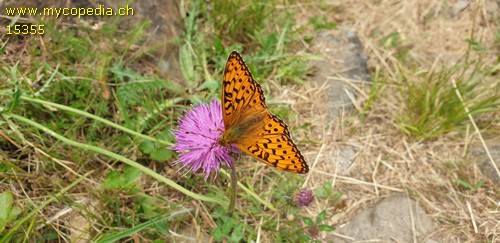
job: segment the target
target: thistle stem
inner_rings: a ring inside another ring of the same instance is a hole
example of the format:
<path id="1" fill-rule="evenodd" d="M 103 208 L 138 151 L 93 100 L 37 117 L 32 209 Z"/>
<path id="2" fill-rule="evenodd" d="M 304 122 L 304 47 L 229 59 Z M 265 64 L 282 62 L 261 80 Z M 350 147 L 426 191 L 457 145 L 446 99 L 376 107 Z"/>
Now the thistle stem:
<path id="1" fill-rule="evenodd" d="M 238 182 L 237 179 L 236 163 L 235 162 L 231 164 L 231 195 L 229 208 L 228 210 L 229 214 L 232 214 L 235 208 L 236 199 Z"/>

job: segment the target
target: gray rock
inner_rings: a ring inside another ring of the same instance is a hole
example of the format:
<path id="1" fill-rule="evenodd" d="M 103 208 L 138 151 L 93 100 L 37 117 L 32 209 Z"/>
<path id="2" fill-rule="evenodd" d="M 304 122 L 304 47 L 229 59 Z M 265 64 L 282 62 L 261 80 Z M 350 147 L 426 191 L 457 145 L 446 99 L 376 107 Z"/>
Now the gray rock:
<path id="1" fill-rule="evenodd" d="M 426 236 L 433 231 L 433 225 L 432 221 L 426 214 L 422 208 L 413 200 L 402 194 L 399 194 L 388 197 L 381 201 L 374 207 L 363 210 L 348 223 L 335 232 L 352 238 L 356 241 L 367 240 L 378 240 L 372 242 L 423 242 Z M 329 239 L 328 242 L 352 242 L 335 236 Z"/>
<path id="2" fill-rule="evenodd" d="M 452 7 L 450 11 L 451 11 L 452 16 L 456 16 L 457 15 L 469 5 L 468 1 L 466 0 L 458 0 Z"/>
<path id="3" fill-rule="evenodd" d="M 183 25 L 179 7 L 177 1 L 155 0 L 134 1 L 131 5 L 128 0 L 106 0 L 104 4 L 108 7 L 118 8 L 123 7 L 128 4 L 134 9 L 134 16 L 123 16 L 121 29 L 130 29 L 140 24 L 146 19 L 152 22 L 144 33 L 148 35 L 148 46 L 154 47 L 155 52 L 151 56 L 155 61 L 159 68 L 160 74 L 164 77 L 174 80 L 178 80 L 183 78 L 179 65 L 178 55 L 179 51 L 178 44 L 175 40 L 181 34 Z"/>
<path id="4" fill-rule="evenodd" d="M 493 181 L 494 183 L 499 184 L 500 182 L 500 178 L 489 157 L 486 152 L 484 147 L 479 141 L 471 146 L 471 154 L 473 159 L 477 162 L 477 166 L 482 173 L 484 175 Z M 487 140 L 485 142 L 492 157 L 495 162 L 496 166 L 500 169 L 500 138 L 493 139 Z"/>
<path id="5" fill-rule="evenodd" d="M 344 79 L 353 79 L 359 81 L 369 81 L 370 77 L 367 70 L 367 58 L 363 53 L 360 41 L 356 33 L 351 30 L 346 29 L 338 31 L 322 31 L 317 34 L 313 41 L 312 47 L 312 51 L 321 54 L 323 58 L 311 62 L 312 67 L 315 72 L 311 80 L 321 85 L 327 82 L 329 86 L 328 95 L 329 100 L 327 106 L 330 111 L 330 118 L 334 119 L 338 114 L 344 110 L 349 110 L 353 108 L 352 100 L 347 93 L 352 94 L 355 98 L 356 92 Z"/>
<path id="6" fill-rule="evenodd" d="M 354 146 L 343 146 L 338 153 L 338 157 L 336 156 L 331 156 L 331 164 L 332 162 L 336 166 L 337 172 L 341 174 L 348 170 L 351 166 L 353 163 L 353 157 L 356 153 L 357 152 Z"/>

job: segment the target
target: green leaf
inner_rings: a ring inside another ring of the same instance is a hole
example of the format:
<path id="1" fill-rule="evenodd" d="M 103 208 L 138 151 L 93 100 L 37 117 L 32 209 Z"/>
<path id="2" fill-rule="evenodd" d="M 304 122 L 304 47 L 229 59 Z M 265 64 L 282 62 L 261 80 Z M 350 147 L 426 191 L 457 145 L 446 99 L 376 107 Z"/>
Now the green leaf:
<path id="1" fill-rule="evenodd" d="M 103 186 L 106 188 L 111 189 L 115 189 L 120 188 L 124 181 L 119 171 L 113 170 L 108 173 L 105 180 L 104 179 Z"/>
<path id="2" fill-rule="evenodd" d="M 165 161 L 171 158 L 174 154 L 175 153 L 171 150 L 164 148 L 159 148 L 155 150 L 151 153 L 151 157 L 153 160 L 160 161 Z"/>
<path id="3" fill-rule="evenodd" d="M 213 92 L 213 91 L 217 90 L 218 86 L 219 88 L 220 83 L 217 81 L 211 80 L 213 81 L 206 81 L 201 85 L 200 89 L 202 90 L 206 88 L 207 89 Z"/>
<path id="4" fill-rule="evenodd" d="M 152 153 L 155 148 L 155 144 L 151 141 L 143 141 L 139 146 L 140 151 L 144 154 L 148 154 Z"/>
<path id="5" fill-rule="evenodd" d="M 11 209 L 11 211 L 8 219 L 10 220 L 8 221 L 12 221 L 14 220 L 20 215 L 22 211 L 20 207 L 16 206 L 13 206 Z"/>
<path id="6" fill-rule="evenodd" d="M 313 226 L 314 224 L 313 220 L 312 219 L 307 217 L 303 217 L 302 219 L 304 223 L 308 226 Z"/>
<path id="7" fill-rule="evenodd" d="M 241 239 L 243 239 L 245 231 L 245 224 L 241 223 L 237 225 L 236 225 L 232 233 L 230 238 L 229 239 L 230 242 L 241 242 Z"/>
<path id="8" fill-rule="evenodd" d="M 334 231 L 336 228 L 332 226 L 324 224 L 320 224 L 322 225 L 318 225 L 319 230 L 322 231 L 331 232 L 329 231 Z"/>
<path id="9" fill-rule="evenodd" d="M 216 241 L 223 241 L 221 240 L 225 238 L 223 237 L 229 235 L 234 224 L 234 220 L 230 218 L 223 216 L 222 215 L 221 220 L 223 222 L 219 222 L 219 224 L 217 228 L 216 228 L 212 231 L 212 235 Z"/>
<path id="10" fill-rule="evenodd" d="M 475 189 L 477 189 L 483 186 L 485 182 L 485 180 L 481 179 L 475 184 L 474 188 L 475 186 Z"/>
<path id="11" fill-rule="evenodd" d="M 158 205 L 156 199 L 150 196 L 144 196 L 140 201 L 141 208 L 144 214 L 145 215 L 149 218 L 151 218 L 157 216 L 157 213 L 154 211 L 156 210 Z"/>
<path id="12" fill-rule="evenodd" d="M 103 184 L 105 188 L 112 189 L 132 189 L 136 188 L 136 182 L 139 177 L 140 177 L 141 173 L 141 171 L 133 167 L 127 167 L 123 170 L 123 174 L 118 171 L 111 171 L 107 174 L 107 178 L 105 179 Z"/>
<path id="13" fill-rule="evenodd" d="M 315 196 L 319 198 L 324 198 L 328 197 L 327 191 L 323 188 L 321 187 L 314 190 L 314 192 Z"/>
<path id="14" fill-rule="evenodd" d="M 5 226 L 8 222 L 8 220 L 10 213 L 11 208 L 13 200 L 12 194 L 9 192 L 7 191 L 0 194 L 0 231 L 2 231 Z"/>
<path id="15" fill-rule="evenodd" d="M 9 168 L 9 166 L 3 163 L 0 163 L 0 173 L 2 173 L 6 172 Z"/>
<path id="16" fill-rule="evenodd" d="M 485 181 L 481 179 L 476 183 L 473 185 L 470 183 L 464 180 L 460 179 L 456 179 L 457 183 L 461 186 L 468 190 L 475 190 L 483 186 L 485 182 Z"/>
<path id="17" fill-rule="evenodd" d="M 139 178 L 141 174 L 141 172 L 139 169 L 132 167 L 126 167 L 123 173 L 124 181 L 126 185 L 135 184 L 135 183 Z"/>
<path id="18" fill-rule="evenodd" d="M 461 186 L 469 190 L 472 190 L 473 188 L 469 183 L 461 179 L 456 179 L 457 183 Z"/>
<path id="19" fill-rule="evenodd" d="M 165 129 L 166 130 L 161 133 L 157 135 L 159 139 L 171 142 L 174 142 L 175 140 L 175 136 L 170 127 L 166 127 Z"/>
<path id="20" fill-rule="evenodd" d="M 181 46 L 179 54 L 179 62 L 181 71 L 185 80 L 186 80 L 191 84 L 198 82 L 199 78 L 198 72 L 195 69 L 195 64 L 196 62 L 191 49 L 188 44 L 186 44 Z"/>
<path id="21" fill-rule="evenodd" d="M 316 223 L 318 224 L 324 220 L 327 214 L 326 210 L 323 210 L 316 218 Z"/>
<path id="22" fill-rule="evenodd" d="M 5 226 L 11 221 L 15 220 L 20 213 L 21 213 L 21 209 L 17 206 L 13 206 L 13 198 L 12 194 L 8 191 L 4 191 L 6 192 L 0 193 L 0 232 L 2 232 Z"/>
<path id="23" fill-rule="evenodd" d="M 333 189 L 332 184 L 328 182 L 325 182 L 322 187 L 318 188 L 314 191 L 316 197 L 320 197 L 325 198 L 329 197 L 332 193 Z"/>
<path id="24" fill-rule="evenodd" d="M 319 30 L 324 29 L 328 30 L 336 28 L 337 24 L 334 22 L 329 22 L 324 15 L 318 15 L 318 16 L 310 18 L 308 22 L 313 26 L 315 30 Z"/>
<path id="25" fill-rule="evenodd" d="M 22 93 L 20 90 L 18 85 L 16 85 L 15 90 L 13 94 L 13 97 L 11 101 L 7 102 L 7 107 L 6 105 L 5 109 L 0 109 L 0 114 L 5 113 L 9 113 L 13 111 L 18 105 L 20 102 L 20 97 Z"/>
<path id="26" fill-rule="evenodd" d="M 329 182 L 325 182 L 324 186 L 323 186 L 328 193 L 329 196 L 333 190 L 333 187 L 331 183 Z"/>
<path id="27" fill-rule="evenodd" d="M 231 219 L 228 220 L 223 223 L 221 228 L 224 234 L 228 234 L 231 230 L 234 224 L 233 220 Z"/>
<path id="28" fill-rule="evenodd" d="M 219 242 L 222 241 L 223 238 L 225 234 L 222 231 L 220 226 L 219 226 L 213 230 L 212 233 L 212 237 L 213 237 L 215 241 Z"/>

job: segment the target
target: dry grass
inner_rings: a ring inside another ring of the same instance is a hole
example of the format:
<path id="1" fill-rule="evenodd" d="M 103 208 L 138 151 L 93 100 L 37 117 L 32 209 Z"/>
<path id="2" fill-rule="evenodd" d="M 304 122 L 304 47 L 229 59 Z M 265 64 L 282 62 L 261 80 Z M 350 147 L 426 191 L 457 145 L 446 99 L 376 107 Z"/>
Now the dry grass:
<path id="1" fill-rule="evenodd" d="M 478 140 L 479 135 L 472 127 L 466 134 L 450 133 L 431 140 L 415 141 L 408 138 L 396 128 L 395 118 L 403 109 L 404 98 L 398 88 L 402 75 L 397 68 L 400 62 L 395 55 L 397 50 L 387 49 L 379 44 L 379 40 L 393 32 L 397 32 L 410 43 L 409 59 L 415 70 L 431 70 L 433 65 L 452 65 L 467 52 L 468 46 L 466 41 L 474 30 L 474 37 L 486 46 L 493 46 L 498 20 L 498 8 L 494 2 L 474 1 L 456 15 L 450 14 L 453 3 L 433 0 L 421 1 L 385 1 L 374 3 L 367 1 L 353 1 L 343 4 L 332 3 L 332 7 L 343 9 L 333 16 L 328 11 L 308 6 L 299 6 L 304 17 L 325 14 L 357 31 L 364 45 L 371 69 L 379 68 L 386 82 L 375 103 L 364 121 L 360 121 L 355 115 L 343 114 L 335 121 L 330 122 L 323 111 L 323 100 L 325 87 L 310 87 L 287 92 L 293 96 L 300 115 L 298 123 L 310 122 L 313 126 L 309 137 L 321 143 L 304 148 L 306 158 L 314 169 L 308 177 L 307 187 L 317 188 L 325 182 L 333 183 L 336 191 L 344 192 L 347 206 L 341 210 L 322 202 L 309 211 L 310 216 L 316 215 L 325 208 L 336 214 L 331 223 L 338 225 L 348 221 L 361 208 L 395 192 L 406 192 L 422 206 L 435 222 L 435 230 L 428 238 L 447 242 L 451 241 L 464 242 L 493 241 L 500 239 L 499 186 L 489 181 L 475 191 L 466 190 L 458 186 L 456 179 L 462 177 L 474 183 L 484 178 L 467 155 L 472 142 Z M 347 170 L 342 170 L 340 154 L 351 148 L 356 152 L 351 158 L 353 163 Z M 368 97 L 369 90 L 352 81 L 351 85 L 359 87 L 360 93 L 357 103 L 362 104 Z M 496 63 L 496 53 L 490 53 L 484 63 Z M 484 85 L 494 85 L 495 80 L 485 80 Z"/>

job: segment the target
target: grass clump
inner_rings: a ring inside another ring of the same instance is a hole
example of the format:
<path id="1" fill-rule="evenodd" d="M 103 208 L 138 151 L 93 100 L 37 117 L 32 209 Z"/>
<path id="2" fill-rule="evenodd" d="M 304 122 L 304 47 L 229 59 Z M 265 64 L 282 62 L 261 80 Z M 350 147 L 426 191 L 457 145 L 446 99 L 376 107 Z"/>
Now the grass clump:
<path id="1" fill-rule="evenodd" d="M 484 81 L 491 73 L 489 69 L 479 59 L 472 62 L 463 64 L 457 64 L 451 67 L 444 67 L 438 70 L 433 70 L 420 72 L 416 72 L 414 76 L 410 77 L 403 74 L 403 93 L 405 108 L 398 121 L 398 127 L 405 133 L 417 139 L 426 139 L 435 137 L 453 131 L 463 131 L 467 125 L 468 114 L 464 107 L 467 107 L 471 115 L 476 118 L 497 112 L 500 100 L 500 91 L 498 85 L 494 84 L 490 85 Z M 462 102 L 456 92 L 461 94 L 465 103 Z M 452 80 L 457 84 L 455 89 Z M 485 129 L 489 124 L 483 124 Z"/>
<path id="2" fill-rule="evenodd" d="M 183 22 L 185 26 L 181 43 L 180 56 L 181 70 L 192 91 L 204 91 L 208 88 L 212 96 L 219 93 L 218 85 L 227 56 L 233 50 L 238 50 L 244 57 L 255 77 L 259 82 L 264 83 L 269 76 L 283 83 L 289 82 L 300 83 L 304 80 L 307 70 L 306 62 L 310 59 L 306 56 L 296 55 L 299 49 L 300 30 L 293 30 L 292 26 L 296 24 L 293 17 L 294 11 L 289 9 L 280 9 L 276 7 L 283 3 L 279 1 L 264 1 L 260 0 L 255 2 L 235 1 L 218 1 L 208 4 L 202 1 L 192 1 L 186 8 L 186 17 Z M 214 77 L 209 71 L 210 67 L 216 71 Z M 199 84 L 200 80 L 204 81 Z"/>

